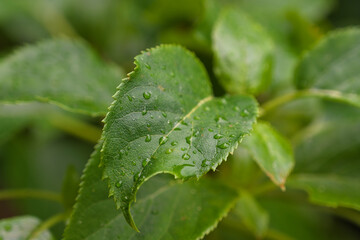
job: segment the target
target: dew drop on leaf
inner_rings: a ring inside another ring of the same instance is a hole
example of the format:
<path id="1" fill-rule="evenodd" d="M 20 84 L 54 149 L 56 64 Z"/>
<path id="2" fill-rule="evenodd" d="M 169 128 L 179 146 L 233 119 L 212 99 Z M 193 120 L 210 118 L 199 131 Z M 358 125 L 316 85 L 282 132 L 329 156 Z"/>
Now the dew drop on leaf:
<path id="1" fill-rule="evenodd" d="M 143 93 L 143 97 L 146 99 L 150 99 L 152 94 L 150 94 L 152 93 L 148 91 Z"/>
<path id="2" fill-rule="evenodd" d="M 182 155 L 182 159 L 187 160 L 191 159 L 190 158 L 190 155 L 185 153 L 185 154 Z"/>
<path id="3" fill-rule="evenodd" d="M 171 142 L 172 147 L 173 146 L 175 146 L 179 143 L 176 141 L 175 141 Z"/>
<path id="4" fill-rule="evenodd" d="M 144 167 L 150 162 L 150 158 L 146 158 L 142 163 L 143 168 Z"/>
<path id="5" fill-rule="evenodd" d="M 148 134 L 145 138 L 145 142 L 150 142 L 151 140 L 151 135 Z"/>
<path id="6" fill-rule="evenodd" d="M 248 110 L 246 109 L 245 109 L 241 112 L 241 116 L 244 117 L 248 116 L 249 114 Z"/>
<path id="7" fill-rule="evenodd" d="M 215 134 L 214 137 L 214 139 L 220 139 L 224 136 L 223 135 L 219 134 Z"/>
<path id="8" fill-rule="evenodd" d="M 167 149 L 165 153 L 168 154 L 172 153 L 173 151 L 173 149 Z"/>
<path id="9" fill-rule="evenodd" d="M 166 137 L 161 137 L 159 140 L 159 144 L 161 145 L 165 144 L 168 140 L 168 138 Z"/>
<path id="10" fill-rule="evenodd" d="M 211 128 L 208 129 L 209 132 L 213 132 L 213 129 Z"/>
<path id="11" fill-rule="evenodd" d="M 119 188 L 122 186 L 122 181 L 118 181 L 115 185 L 118 189 Z"/>
<path id="12" fill-rule="evenodd" d="M 129 95 L 127 95 L 128 100 L 131 101 L 134 99 Z"/>
<path id="13" fill-rule="evenodd" d="M 229 146 L 229 144 L 227 143 L 223 143 L 219 145 L 217 145 L 218 148 L 223 149 L 227 149 Z"/>
<path id="14" fill-rule="evenodd" d="M 191 136 L 189 136 L 184 139 L 186 139 L 186 143 L 190 145 L 191 143 Z"/>

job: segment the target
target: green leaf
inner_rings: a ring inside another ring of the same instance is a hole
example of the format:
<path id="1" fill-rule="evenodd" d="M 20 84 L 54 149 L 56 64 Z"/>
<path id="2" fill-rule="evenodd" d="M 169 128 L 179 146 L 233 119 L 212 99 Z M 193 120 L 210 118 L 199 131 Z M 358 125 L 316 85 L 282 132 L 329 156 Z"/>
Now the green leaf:
<path id="1" fill-rule="evenodd" d="M 257 104 L 253 97 L 247 96 L 229 96 L 222 98 L 214 98 L 206 71 L 200 62 L 189 52 L 178 46 L 165 45 L 147 51 L 135 58 L 136 68 L 120 86 L 114 101 L 106 118 L 103 136 L 104 142 L 102 150 L 102 163 L 104 167 L 104 177 L 108 179 L 110 194 L 114 196 L 117 206 L 121 206 L 127 220 L 135 228 L 130 212 L 130 205 L 135 199 L 136 192 L 142 183 L 154 175 L 161 173 L 169 173 L 178 178 L 200 177 L 211 169 L 215 170 L 218 165 L 233 151 L 244 136 L 249 133 L 256 119 L 257 111 Z"/>
<path id="2" fill-rule="evenodd" d="M 287 139 L 286 139 L 273 129 L 269 124 L 265 123 L 258 123 L 254 126 L 254 130 L 251 135 L 252 136 L 247 137 L 244 143 L 250 152 L 254 159 L 258 164 L 262 170 L 266 173 L 273 182 L 283 188 L 287 177 L 290 173 L 294 165 L 294 160 L 293 151 L 291 146 Z"/>
<path id="3" fill-rule="evenodd" d="M 261 238 L 266 234 L 268 227 L 269 221 L 269 217 L 267 213 L 256 201 L 250 194 L 246 192 L 242 192 L 239 200 L 235 208 L 235 213 L 240 216 L 246 226 L 250 231 L 254 233 L 257 238 Z"/>
<path id="4" fill-rule="evenodd" d="M 111 102 L 111 97 L 121 78 L 121 72 L 115 66 L 103 64 L 86 44 L 80 41 L 61 39 L 43 41 L 33 46 L 27 46 L 20 49 L 15 53 L 4 59 L 0 64 L 0 102 L 14 103 L 34 101 L 49 102 L 57 105 L 67 110 L 93 115 L 104 115 Z"/>
<path id="5" fill-rule="evenodd" d="M 302 189 L 308 192 L 310 196 L 310 200 L 316 203 L 322 204 L 328 206 L 335 207 L 342 206 L 356 209 L 360 211 L 360 185 L 356 179 L 352 178 L 342 177 L 332 175 L 316 174 L 299 174 L 289 178 L 288 182 L 289 186 Z"/>
<path id="6" fill-rule="evenodd" d="M 117 210 L 112 199 L 108 197 L 108 189 L 106 183 L 101 180 L 102 174 L 102 170 L 98 166 L 100 162 L 100 144 L 89 161 L 84 173 L 79 196 L 75 205 L 74 212 L 65 232 L 65 240 L 92 239 L 100 240 L 107 239 L 199 239 L 212 230 L 220 219 L 226 215 L 230 208 L 234 204 L 237 197 L 237 193 L 214 180 L 204 179 L 198 182 L 192 182 L 180 183 L 173 180 L 167 176 L 158 176 L 152 179 L 145 184 L 146 186 L 139 191 L 137 202 L 133 206 L 134 219 L 139 223 L 141 233 L 135 232 L 126 222 L 121 211 Z"/>
<path id="7" fill-rule="evenodd" d="M 80 183 L 80 179 L 75 167 L 71 164 L 67 169 L 64 180 L 63 179 L 62 190 L 62 200 L 65 207 L 69 209 L 72 208 L 75 202 L 76 197 L 78 193 L 79 183 Z"/>
<path id="8" fill-rule="evenodd" d="M 350 28 L 331 33 L 321 41 L 310 51 L 303 57 L 298 66 L 295 73 L 295 84 L 298 89 L 309 89 L 316 94 L 322 94 L 324 97 L 346 102 L 354 105 L 360 107 L 360 70 L 357 64 L 359 60 L 360 48 L 360 28 Z"/>
<path id="9" fill-rule="evenodd" d="M 215 56 L 215 73 L 218 75 L 220 82 L 227 91 L 233 93 L 240 93 L 244 92 L 253 93 L 258 93 L 270 84 L 271 77 L 273 44 L 270 38 L 260 25 L 255 22 L 243 12 L 236 10 L 226 10 L 221 13 L 213 31 L 213 49 Z"/>
<path id="10" fill-rule="evenodd" d="M 19 217 L 16 217 L 0 220 L 0 239 L 3 240 L 27 240 L 33 231 L 39 226 L 40 222 L 41 221 L 37 218 L 32 216 L 23 216 Z M 50 232 L 48 231 L 43 231 L 42 233 L 35 238 L 32 238 L 32 240 L 52 240 L 53 238 Z"/>

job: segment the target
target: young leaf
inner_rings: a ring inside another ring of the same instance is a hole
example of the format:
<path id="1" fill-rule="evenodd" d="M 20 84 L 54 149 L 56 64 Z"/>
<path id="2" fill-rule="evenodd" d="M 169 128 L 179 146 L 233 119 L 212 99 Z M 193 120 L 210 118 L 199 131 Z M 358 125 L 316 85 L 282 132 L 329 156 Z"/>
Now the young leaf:
<path id="1" fill-rule="evenodd" d="M 30 236 L 33 231 L 37 228 L 41 221 L 37 218 L 32 216 L 20 216 L 22 217 L 17 217 L 0 220 L 0 239 L 3 240 L 8 240 L 12 239 L 21 240 L 27 240 Z M 43 231 L 42 233 L 35 238 L 32 238 L 32 240 L 50 240 L 54 239 L 49 231 Z"/>
<path id="2" fill-rule="evenodd" d="M 177 183 L 169 177 L 163 176 L 158 176 L 146 183 L 139 193 L 138 200 L 134 205 L 133 210 L 135 220 L 139 223 L 141 233 L 136 233 L 126 222 L 121 211 L 117 210 L 112 199 L 108 198 L 108 189 L 105 182 L 101 180 L 102 175 L 102 171 L 98 166 L 100 162 L 100 147 L 98 146 L 91 158 L 84 172 L 80 193 L 72 216 L 65 232 L 65 240 L 96 239 L 96 240 L 119 239 L 199 239 L 212 230 L 220 219 L 226 215 L 230 207 L 234 204 L 237 197 L 237 193 L 230 189 L 215 181 L 206 179 L 196 182 Z"/>
<path id="3" fill-rule="evenodd" d="M 356 28 L 352 28 L 344 30 L 331 33 L 325 38 L 313 49 L 306 54 L 300 62 L 295 73 L 295 84 L 298 89 L 309 89 L 316 94 L 323 95 L 323 97 L 339 100 L 360 107 L 360 70 L 357 63 L 359 61 L 360 49 L 360 29 Z"/>
<path id="4" fill-rule="evenodd" d="M 55 104 L 67 110 L 94 115 L 104 115 L 111 102 L 111 97 L 121 78 L 121 74 L 119 70 L 113 66 L 102 63 L 86 44 L 80 41 L 59 39 L 44 41 L 36 45 L 23 47 L 0 63 L 0 102 L 6 102 L 11 103 L 35 101 L 48 102 Z"/>
<path id="5" fill-rule="evenodd" d="M 262 170 L 266 173 L 273 182 L 283 188 L 287 177 L 291 171 L 294 165 L 294 160 L 293 151 L 291 146 L 289 142 L 282 136 L 273 129 L 269 124 L 265 123 L 258 123 L 254 126 L 254 130 L 251 135 L 252 136 L 247 137 L 244 143 L 250 152 L 254 159 L 258 164 Z"/>
<path id="6" fill-rule="evenodd" d="M 256 201 L 250 194 L 246 192 L 242 192 L 239 200 L 235 208 L 235 213 L 240 216 L 246 227 L 254 233 L 257 238 L 262 238 L 266 233 L 268 228 L 269 218 L 267 212 L 263 209 L 261 207 Z"/>
<path id="7" fill-rule="evenodd" d="M 241 93 L 245 92 L 252 93 L 258 93 L 266 87 L 270 82 L 272 66 L 272 55 L 273 45 L 271 39 L 263 29 L 249 18 L 246 14 L 240 11 L 232 10 L 227 10 L 221 14 L 214 28 L 213 37 L 213 49 L 215 56 L 215 73 L 218 75 L 220 82 L 227 91 L 231 93 Z"/>
<path id="8" fill-rule="evenodd" d="M 102 150 L 102 164 L 104 164 L 104 177 L 108 179 L 110 194 L 114 196 L 117 206 L 122 208 L 125 217 L 132 226 L 136 228 L 132 220 L 130 212 L 130 205 L 135 199 L 136 192 L 142 183 L 154 175 L 165 172 L 172 174 L 177 178 L 186 179 L 192 177 L 200 177 L 211 169 L 215 169 L 237 146 L 242 137 L 249 133 L 256 119 L 257 111 L 257 104 L 253 97 L 247 96 L 229 96 L 222 98 L 213 98 L 209 80 L 203 65 L 191 53 L 179 46 L 166 45 L 149 50 L 135 58 L 136 68 L 120 86 L 110 110 L 105 119 L 105 124 L 103 136 L 104 142 Z"/>
<path id="9" fill-rule="evenodd" d="M 334 207 L 342 206 L 357 209 L 355 210 L 360 210 L 360 184 L 358 184 L 358 179 L 354 178 L 339 177 L 332 175 L 316 174 L 299 174 L 290 178 L 288 184 L 293 187 L 302 189 L 308 192 L 310 196 L 311 201 L 321 204 Z"/>

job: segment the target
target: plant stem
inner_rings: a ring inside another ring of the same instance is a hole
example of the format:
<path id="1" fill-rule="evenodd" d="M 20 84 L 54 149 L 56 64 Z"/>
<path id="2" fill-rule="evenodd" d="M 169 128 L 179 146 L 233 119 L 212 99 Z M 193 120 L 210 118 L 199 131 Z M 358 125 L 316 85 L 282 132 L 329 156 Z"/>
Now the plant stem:
<path id="1" fill-rule="evenodd" d="M 312 89 L 309 89 L 305 90 L 295 91 L 281 96 L 271 100 L 262 105 L 262 108 L 260 112 L 260 117 L 264 116 L 275 109 L 285 104 L 298 99 L 308 97 L 317 97 L 335 100 L 342 100 L 342 97 L 340 92 L 332 90 Z"/>
<path id="2" fill-rule="evenodd" d="M 55 113 L 49 116 L 49 120 L 51 124 L 60 129 L 70 134 L 92 143 L 97 143 L 97 142 L 101 135 L 101 129 L 98 128 L 90 124 L 63 114 L 55 114 Z"/>
<path id="3" fill-rule="evenodd" d="M 60 213 L 53 216 L 48 219 L 40 224 L 31 234 L 29 238 L 28 238 L 29 240 L 34 239 L 38 236 L 44 231 L 63 221 L 65 221 L 70 215 L 71 211 L 65 211 L 67 212 Z"/>
<path id="4" fill-rule="evenodd" d="M 14 199 L 31 198 L 41 199 L 53 201 L 57 202 L 62 203 L 62 199 L 60 195 L 60 194 L 53 192 L 41 190 L 25 189 L 18 189 L 14 190 L 8 190 L 0 191 L 0 200 Z"/>

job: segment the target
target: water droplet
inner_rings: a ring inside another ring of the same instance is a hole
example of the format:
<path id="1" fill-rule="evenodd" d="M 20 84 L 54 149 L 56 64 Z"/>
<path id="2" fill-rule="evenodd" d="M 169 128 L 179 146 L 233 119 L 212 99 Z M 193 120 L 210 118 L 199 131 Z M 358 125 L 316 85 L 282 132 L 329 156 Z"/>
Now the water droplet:
<path id="1" fill-rule="evenodd" d="M 164 112 L 162 113 L 163 117 L 165 117 L 166 119 L 167 115 L 165 112 Z"/>
<path id="2" fill-rule="evenodd" d="M 184 121 L 181 121 L 181 124 L 187 126 L 188 126 L 188 123 Z"/>
<path id="3" fill-rule="evenodd" d="M 193 136 L 196 137 L 201 133 L 198 131 L 197 131 L 193 133 Z"/>
<path id="4" fill-rule="evenodd" d="M 195 116 L 194 119 L 196 120 L 200 120 L 200 117 L 199 116 Z"/>
<path id="5" fill-rule="evenodd" d="M 128 100 L 131 101 L 134 99 L 129 95 L 127 95 Z"/>
<path id="6" fill-rule="evenodd" d="M 145 64 L 145 67 L 149 69 L 151 69 L 151 66 L 149 64 Z"/>
<path id="7" fill-rule="evenodd" d="M 193 154 L 196 154 L 198 152 L 195 150 L 194 149 Z"/>
<path id="8" fill-rule="evenodd" d="M 122 181 L 118 181 L 115 185 L 118 189 L 119 188 L 122 186 Z"/>
<path id="9" fill-rule="evenodd" d="M 239 110 L 240 112 L 240 108 L 237 106 L 236 105 L 233 109 L 233 110 L 238 112 Z"/>
<path id="10" fill-rule="evenodd" d="M 175 141 L 171 142 L 172 147 L 173 146 L 175 146 L 179 143 L 176 141 Z"/>
<path id="11" fill-rule="evenodd" d="M 147 127 L 149 128 L 151 126 L 148 122 Z"/>
<path id="12" fill-rule="evenodd" d="M 237 135 L 231 134 L 230 137 L 232 137 L 232 138 L 236 136 Z"/>
<path id="13" fill-rule="evenodd" d="M 182 128 L 178 128 L 178 127 L 173 130 L 178 131 L 182 130 L 180 129 Z"/>
<path id="14" fill-rule="evenodd" d="M 186 151 L 188 149 L 186 147 L 182 147 L 181 149 L 182 151 Z"/>
<path id="15" fill-rule="evenodd" d="M 136 166 L 136 162 L 134 161 L 131 162 L 133 166 Z"/>
<path id="16" fill-rule="evenodd" d="M 219 134 L 215 134 L 214 137 L 214 139 L 220 139 L 224 136 L 223 135 Z"/>
<path id="17" fill-rule="evenodd" d="M 187 160 L 191 159 L 190 158 L 190 155 L 185 153 L 185 154 L 182 155 L 182 159 Z"/>
<path id="18" fill-rule="evenodd" d="M 144 167 L 150 162 L 150 158 L 146 158 L 142 163 L 143 168 Z"/>
<path id="19" fill-rule="evenodd" d="M 229 144 L 227 143 L 223 143 L 219 145 L 216 146 L 221 149 L 225 149 L 229 147 Z"/>
<path id="20" fill-rule="evenodd" d="M 161 137 L 159 140 L 159 144 L 161 145 L 165 144 L 168 140 L 168 138 L 166 137 Z"/>
<path id="21" fill-rule="evenodd" d="M 205 159 L 206 160 L 203 160 L 201 165 L 202 167 L 206 167 L 210 165 L 210 161 Z"/>
<path id="22" fill-rule="evenodd" d="M 151 140 L 151 135 L 147 135 L 145 138 L 145 142 L 150 142 Z"/>
<path id="23" fill-rule="evenodd" d="M 209 132 L 213 132 L 213 129 L 211 128 L 208 129 Z"/>
<path id="24" fill-rule="evenodd" d="M 162 129 L 159 131 L 163 134 L 165 134 L 165 130 L 163 129 Z"/>
<path id="25" fill-rule="evenodd" d="M 186 143 L 190 145 L 191 143 L 191 136 L 189 136 L 184 139 L 186 139 Z"/>
<path id="26" fill-rule="evenodd" d="M 215 119 L 215 120 L 217 123 L 221 123 L 226 122 L 226 119 L 225 118 L 221 116 L 217 116 Z"/>
<path id="27" fill-rule="evenodd" d="M 148 91 L 143 93 L 143 97 L 146 99 L 150 99 L 151 97 L 151 92 Z"/>
<path id="28" fill-rule="evenodd" d="M 139 172 L 134 175 L 134 179 L 133 179 L 135 183 L 137 180 L 138 180 L 141 174 L 141 172 Z"/>
<path id="29" fill-rule="evenodd" d="M 147 109 L 145 108 L 142 112 L 142 114 L 143 116 L 147 114 Z"/>
<path id="30" fill-rule="evenodd" d="M 173 151 L 173 149 L 167 149 L 165 153 L 167 154 L 171 154 Z"/>
<path id="31" fill-rule="evenodd" d="M 241 116 L 244 117 L 248 116 L 249 114 L 248 110 L 246 109 L 245 109 L 241 112 Z"/>
<path id="32" fill-rule="evenodd" d="M 123 149 L 121 151 L 120 149 L 119 155 L 120 160 L 125 154 L 125 150 Z"/>

